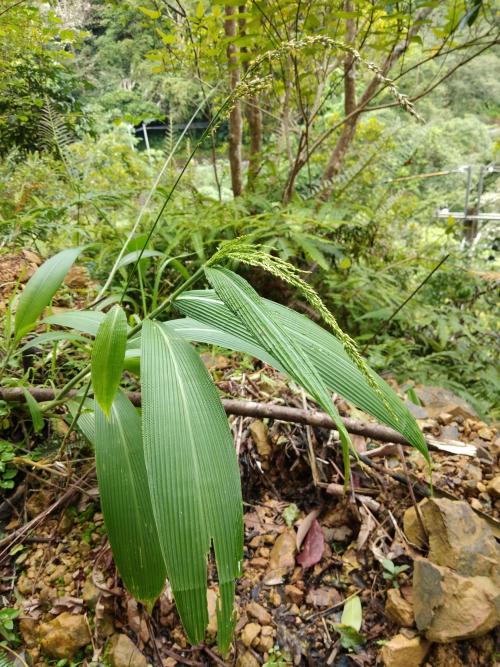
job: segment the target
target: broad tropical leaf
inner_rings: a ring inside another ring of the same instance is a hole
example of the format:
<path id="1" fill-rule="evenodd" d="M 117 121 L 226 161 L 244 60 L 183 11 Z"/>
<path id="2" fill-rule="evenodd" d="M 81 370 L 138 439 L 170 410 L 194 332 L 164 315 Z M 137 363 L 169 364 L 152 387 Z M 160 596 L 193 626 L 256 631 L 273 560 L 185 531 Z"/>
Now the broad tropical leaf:
<path id="1" fill-rule="evenodd" d="M 166 581 L 166 570 L 160 546 L 152 508 L 145 462 L 140 418 L 137 411 L 125 395 L 120 390 L 116 395 L 108 418 L 95 402 L 95 450 L 97 474 L 104 520 L 116 565 L 127 589 L 135 598 L 147 605 L 150 610 L 163 589 Z M 83 429 L 87 437 L 92 438 L 92 423 L 87 421 Z"/>
<path id="2" fill-rule="evenodd" d="M 82 246 L 61 251 L 42 264 L 27 283 L 18 301 L 15 317 L 15 336 L 17 341 L 33 327 L 38 317 L 49 303 L 64 279 L 67 273 L 82 250 Z"/>
<path id="3" fill-rule="evenodd" d="M 32 348 L 41 346 L 47 343 L 52 343 L 61 341 L 90 342 L 87 338 L 78 334 L 64 331 L 52 331 L 35 336 L 24 345 L 18 349 L 19 353 Z"/>
<path id="4" fill-rule="evenodd" d="M 71 328 L 84 333 L 94 336 L 96 335 L 99 327 L 106 315 L 102 312 L 98 311 L 82 310 L 84 311 L 75 311 L 51 315 L 43 319 L 42 322 L 47 324 Z"/>
<path id="5" fill-rule="evenodd" d="M 127 323 L 125 314 L 121 307 L 116 304 L 106 315 L 99 327 L 92 352 L 91 367 L 92 384 L 95 398 L 97 402 L 106 415 L 108 415 L 120 382 L 127 343 Z"/>
<path id="6" fill-rule="evenodd" d="M 259 359 L 283 372 L 285 372 L 279 361 L 271 355 L 261 346 L 254 343 L 252 338 L 248 333 L 245 338 L 236 333 L 230 333 L 223 329 L 189 317 L 168 321 L 168 326 L 175 331 L 178 336 L 192 342 L 199 342 L 245 353 Z M 220 302 L 223 308 L 227 310 L 225 306 Z M 241 328 L 241 322 L 237 323 Z"/>
<path id="7" fill-rule="evenodd" d="M 123 369 L 128 372 L 134 374 L 138 376 L 140 375 L 140 350 L 135 349 L 129 350 L 127 348 L 123 365 Z"/>
<path id="8" fill-rule="evenodd" d="M 229 426 L 216 389 L 199 356 L 189 343 L 176 337 L 167 325 L 162 325 L 146 320 L 143 324 L 141 358 L 142 411 L 146 466 L 148 470 L 152 504 L 168 576 L 183 625 L 191 642 L 198 643 L 203 639 L 208 619 L 206 591 L 207 585 L 207 558 L 213 544 L 218 575 L 220 602 L 218 609 L 218 644 L 223 654 L 228 650 L 234 623 L 233 613 L 234 579 L 239 575 L 243 544 L 242 506 L 239 471 Z"/>
<path id="9" fill-rule="evenodd" d="M 271 301 L 264 301 L 283 327 L 293 332 L 296 339 L 301 342 L 303 351 L 307 354 L 330 391 L 338 393 L 362 410 L 398 431 L 428 459 L 428 453 L 425 441 L 412 415 L 396 394 L 378 375 L 372 373 L 386 401 L 391 406 L 389 410 L 379 394 L 368 385 L 363 375 L 346 354 L 342 345 L 336 337 L 301 314 Z M 176 320 L 170 323 L 180 334 L 184 331 L 189 340 L 219 345 L 255 356 L 283 371 L 277 359 L 273 361 L 261 346 L 261 353 L 256 350 L 258 346 L 253 336 L 241 321 L 223 303 L 212 290 L 196 290 L 180 295 L 175 302 L 176 308 L 190 317 L 183 320 Z"/>
<path id="10" fill-rule="evenodd" d="M 141 261 L 148 258 L 157 257 L 164 257 L 164 253 L 158 251 L 150 250 L 136 250 L 129 253 L 124 256 L 117 265 L 117 269 L 132 263 L 136 262 L 139 257 L 141 258 L 140 262 Z"/>
<path id="11" fill-rule="evenodd" d="M 302 345 L 281 326 L 264 301 L 242 277 L 226 268 L 205 268 L 206 276 L 218 295 L 229 309 L 239 318 L 255 339 L 270 354 L 276 357 L 289 375 L 302 386 L 313 397 L 336 424 L 341 439 L 345 474 L 345 485 L 349 483 L 349 451 L 352 446 L 349 435 L 321 377 L 305 352 Z"/>
<path id="12" fill-rule="evenodd" d="M 178 337 L 191 342 L 201 342 L 243 352 L 260 359 L 280 370 L 284 371 L 277 360 L 270 355 L 260 346 L 238 336 L 233 335 L 215 327 L 190 318 L 185 318 L 169 321 L 165 326 Z M 125 356 L 124 369 L 139 376 L 140 370 L 140 353 L 141 338 L 139 336 L 127 341 L 127 350 Z"/>

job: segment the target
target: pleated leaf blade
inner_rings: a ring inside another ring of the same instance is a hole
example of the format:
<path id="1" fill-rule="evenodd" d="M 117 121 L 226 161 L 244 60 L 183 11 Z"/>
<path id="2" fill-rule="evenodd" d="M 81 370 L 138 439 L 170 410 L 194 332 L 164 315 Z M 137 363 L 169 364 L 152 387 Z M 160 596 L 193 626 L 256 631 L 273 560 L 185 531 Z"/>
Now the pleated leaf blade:
<path id="1" fill-rule="evenodd" d="M 276 319 L 288 330 L 292 331 L 330 391 L 338 393 L 354 405 L 398 431 L 429 460 L 429 453 L 423 436 L 415 420 L 405 405 L 385 381 L 372 371 L 372 377 L 376 380 L 382 396 L 371 388 L 362 374 L 346 354 L 340 341 L 332 334 L 296 311 L 268 300 L 264 300 Z M 176 309 L 191 317 L 169 323 L 181 334 L 190 340 L 219 345 L 256 356 L 279 370 L 284 370 L 278 360 L 274 359 L 260 346 L 261 352 L 257 350 L 259 346 L 254 337 L 239 318 L 234 315 L 217 296 L 213 290 L 194 290 L 181 295 L 175 302 Z"/>
<path id="2" fill-rule="evenodd" d="M 54 331 L 45 333 L 35 336 L 24 345 L 18 349 L 18 353 L 22 353 L 24 351 L 34 347 L 39 347 L 47 343 L 51 343 L 63 341 L 71 341 L 85 343 L 89 340 L 79 334 L 63 331 Z"/>
<path id="3" fill-rule="evenodd" d="M 99 326 L 92 351 L 91 364 L 91 371 L 92 383 L 95 399 L 104 413 L 108 415 L 121 378 L 127 342 L 127 326 L 126 315 L 120 306 L 115 305 L 107 314 Z"/>
<path id="4" fill-rule="evenodd" d="M 94 426 L 87 420 L 82 426 L 86 437 L 94 439 L 96 466 L 102 509 L 106 529 L 116 565 L 126 588 L 136 599 L 144 603 L 150 610 L 163 590 L 166 580 L 166 571 L 153 513 L 145 461 L 140 416 L 125 394 L 120 391 L 115 396 L 109 416 L 105 415 L 96 402 Z"/>
<path id="5" fill-rule="evenodd" d="M 83 333 L 89 334 L 94 337 L 96 335 L 100 325 L 105 318 L 105 313 L 98 311 L 83 310 L 81 311 L 73 311 L 51 315 L 43 319 L 42 322 L 47 324 L 71 328 Z"/>
<path id="6" fill-rule="evenodd" d="M 289 376 L 297 382 L 313 397 L 336 424 L 341 441 L 345 474 L 345 485 L 349 480 L 349 451 L 352 446 L 349 435 L 321 377 L 300 344 L 285 328 L 281 326 L 264 301 L 246 280 L 228 269 L 219 267 L 207 267 L 204 272 L 217 294 L 234 315 L 239 318 L 255 339 L 267 352 L 277 358 Z"/>
<path id="7" fill-rule="evenodd" d="M 86 398 L 81 406 L 81 397 L 75 397 L 67 402 L 68 411 L 72 421 L 77 416 L 77 426 L 79 430 L 95 450 L 95 401 L 90 398 Z"/>
<path id="8" fill-rule="evenodd" d="M 168 326 L 180 337 L 193 342 L 205 343 L 209 345 L 216 345 L 223 348 L 244 353 L 259 359 L 283 372 L 284 370 L 276 358 L 267 353 L 265 349 L 254 342 L 252 337 L 248 334 L 244 337 L 235 333 L 234 334 L 210 324 L 186 316 L 185 318 L 169 321 Z"/>
<path id="9" fill-rule="evenodd" d="M 142 411 L 146 466 L 149 474 L 152 505 L 168 576 L 179 613 L 188 638 L 194 645 L 203 639 L 208 620 L 207 603 L 207 560 L 212 544 L 215 554 L 219 586 L 218 627 L 218 644 L 222 654 L 227 652 L 234 625 L 233 606 L 235 579 L 239 574 L 243 545 L 242 505 L 239 470 L 231 434 L 225 414 L 216 389 L 199 356 L 191 345 L 175 336 L 167 326 L 146 320 L 143 325 L 141 355 Z"/>
<path id="10" fill-rule="evenodd" d="M 69 270 L 83 249 L 82 246 L 61 251 L 47 260 L 40 266 L 27 283 L 17 303 L 15 318 L 15 334 L 16 340 L 20 340 L 28 331 L 32 329 L 38 317 L 49 304 L 56 291 L 60 286 Z"/>

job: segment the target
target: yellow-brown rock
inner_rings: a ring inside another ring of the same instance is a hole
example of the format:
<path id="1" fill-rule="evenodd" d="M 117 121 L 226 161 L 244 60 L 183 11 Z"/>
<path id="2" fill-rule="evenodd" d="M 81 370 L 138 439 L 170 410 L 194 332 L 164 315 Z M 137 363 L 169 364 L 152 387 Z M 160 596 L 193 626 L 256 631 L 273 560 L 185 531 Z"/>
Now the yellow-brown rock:
<path id="1" fill-rule="evenodd" d="M 495 499 L 500 498 L 500 475 L 496 475 L 493 479 L 488 482 L 487 487 L 487 491 L 489 495 Z"/>
<path id="2" fill-rule="evenodd" d="M 217 630 L 218 626 L 217 621 L 217 601 L 218 597 L 217 592 L 213 589 L 209 588 L 207 591 L 207 605 L 209 618 L 209 622 L 207 628 L 207 633 L 213 636 L 217 634 Z"/>
<path id="3" fill-rule="evenodd" d="M 499 623 L 500 591 L 488 577 L 462 577 L 449 568 L 438 566 L 426 559 L 420 558 L 414 562 L 413 591 L 413 602 L 416 624 L 419 631 L 424 632 L 427 639 L 434 642 L 444 643 L 483 636 Z"/>
<path id="4" fill-rule="evenodd" d="M 253 618 L 257 620 L 260 625 L 268 625 L 272 622 L 272 618 L 269 612 L 261 605 L 254 601 L 253 601 L 246 605 L 247 614 Z"/>
<path id="5" fill-rule="evenodd" d="M 275 583 L 280 583 L 279 578 L 292 571 L 295 565 L 296 545 L 296 535 L 294 530 L 288 530 L 278 536 L 271 551 L 268 567 L 268 572 L 266 576 L 266 583 L 270 584 Z"/>
<path id="6" fill-rule="evenodd" d="M 286 585 L 284 589 L 287 600 L 298 605 L 302 604 L 304 597 L 304 591 L 299 588 L 296 585 L 290 584 Z"/>
<path id="7" fill-rule="evenodd" d="M 250 651 L 246 651 L 246 652 L 239 656 L 238 657 L 236 663 L 236 667 L 260 667 L 260 663 Z"/>
<path id="8" fill-rule="evenodd" d="M 478 516 L 465 501 L 456 501 L 443 498 L 433 498 L 420 505 L 423 521 L 429 536 L 429 560 L 438 565 L 454 569 L 458 574 L 469 577 L 480 576 L 490 577 L 500 585 L 500 549 L 490 528 L 486 521 Z"/>
<path id="9" fill-rule="evenodd" d="M 398 634 L 385 644 L 381 651 L 381 658 L 385 667 L 420 667 L 424 661 L 430 645 L 428 642 L 419 637 L 408 638 L 402 634 Z"/>
<path id="10" fill-rule="evenodd" d="M 247 648 L 257 643 L 257 639 L 261 631 L 261 626 L 256 623 L 248 623 L 243 629 L 241 635 L 241 639 L 243 643 Z"/>
<path id="11" fill-rule="evenodd" d="M 108 659 L 112 667 L 147 667 L 148 662 L 146 658 L 142 653 L 135 645 L 127 635 L 123 634 L 118 634 L 113 636 L 110 642 L 109 647 Z"/>
<path id="12" fill-rule="evenodd" d="M 39 629 L 40 643 L 43 652 L 50 657 L 61 659 L 69 659 L 73 657 L 79 649 L 85 647 L 91 640 L 89 629 L 86 621 L 84 615 L 74 615 L 68 612 L 64 612 L 48 623 L 41 624 Z"/>
<path id="13" fill-rule="evenodd" d="M 411 627 L 414 623 L 414 615 L 412 605 L 404 599 L 398 589 L 393 588 L 388 590 L 385 608 L 386 615 L 393 621 L 402 627 Z"/>
<path id="14" fill-rule="evenodd" d="M 20 619 L 19 624 L 19 630 L 26 648 L 34 648 L 38 643 L 38 638 L 37 623 L 35 619 L 29 617 L 25 617 Z"/>
<path id="15" fill-rule="evenodd" d="M 423 549 L 426 543 L 427 539 L 419 521 L 414 507 L 410 507 L 405 511 L 403 519 L 403 526 L 406 537 L 412 544 L 421 549 Z M 421 511 L 424 505 L 429 500 L 425 499 L 419 504 Z"/>

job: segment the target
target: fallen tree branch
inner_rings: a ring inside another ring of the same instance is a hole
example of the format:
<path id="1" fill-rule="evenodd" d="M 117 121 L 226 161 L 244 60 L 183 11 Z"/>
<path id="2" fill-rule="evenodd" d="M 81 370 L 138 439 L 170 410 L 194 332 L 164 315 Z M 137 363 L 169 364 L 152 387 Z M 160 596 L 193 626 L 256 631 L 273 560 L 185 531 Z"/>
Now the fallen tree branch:
<path id="1" fill-rule="evenodd" d="M 319 411 L 311 411 L 273 404 L 229 399 L 221 399 L 227 415 L 244 416 L 258 418 L 266 418 L 336 430 L 335 424 L 327 414 Z M 386 442 L 409 445 L 403 436 L 391 428 L 377 424 L 347 418 L 343 418 L 343 422 L 350 433 Z M 13 541 L 23 537 L 30 529 L 35 528 L 42 519 L 71 498 L 80 483 L 95 468 L 91 468 L 76 484 L 71 485 L 67 491 L 40 515 L 0 541 L 0 561 L 5 556 Z M 388 469 L 375 463 L 366 455 L 360 453 L 359 458 L 366 465 L 380 473 L 389 476 L 399 483 L 408 485 L 409 480 L 406 476 Z M 0 399 L 10 403 L 18 402 L 25 403 L 24 388 L 0 388 Z M 49 388 L 32 387 L 27 389 L 37 402 L 52 401 L 56 392 Z M 494 531 L 495 536 L 500 539 L 500 522 L 482 511 L 473 508 L 475 512 L 483 517 Z M 431 489 L 414 478 L 411 482 L 415 491 L 422 497 L 428 497 L 432 495 Z M 141 405 L 141 392 L 128 392 L 127 396 L 136 407 Z M 434 488 L 436 495 L 458 500 L 454 495 L 445 490 Z M 440 450 L 444 443 L 428 438 L 427 443 L 430 448 Z M 457 441 L 448 441 L 466 447 L 473 447 Z M 335 493 L 334 485 L 324 485 L 330 488 L 330 493 Z M 77 394 L 76 389 L 68 393 L 68 398 Z"/>
<path id="2" fill-rule="evenodd" d="M 325 428 L 332 430 L 336 430 L 335 422 L 325 413 L 318 411 L 313 411 L 268 403 L 263 403 L 251 401 L 244 401 L 229 399 L 222 399 L 223 406 L 227 414 L 252 417 L 265 418 Z M 408 441 L 398 432 L 388 427 L 373 423 L 347 418 L 342 418 L 348 432 L 382 441 L 409 445 Z"/>
<path id="3" fill-rule="evenodd" d="M 336 426 L 334 422 L 326 413 L 301 409 L 270 403 L 229 399 L 222 399 L 222 403 L 227 414 L 231 415 L 270 419 L 336 430 Z M 401 434 L 389 427 L 374 423 L 347 418 L 342 418 L 346 428 L 350 434 L 363 436 L 378 441 L 406 445 L 410 444 Z M 0 388 L 0 398 L 7 402 L 25 402 L 24 388 Z M 33 387 L 27 389 L 37 402 L 52 401 L 56 392 L 49 388 L 41 388 Z M 139 407 L 141 403 L 141 392 L 128 392 L 127 396 L 135 406 Z M 442 450 L 446 443 L 428 438 L 427 443 L 431 449 Z M 465 454 L 472 455 L 476 454 L 476 449 L 458 441 L 452 441 L 455 446 L 463 445 Z M 68 398 L 76 395 L 76 390 L 68 392 Z"/>

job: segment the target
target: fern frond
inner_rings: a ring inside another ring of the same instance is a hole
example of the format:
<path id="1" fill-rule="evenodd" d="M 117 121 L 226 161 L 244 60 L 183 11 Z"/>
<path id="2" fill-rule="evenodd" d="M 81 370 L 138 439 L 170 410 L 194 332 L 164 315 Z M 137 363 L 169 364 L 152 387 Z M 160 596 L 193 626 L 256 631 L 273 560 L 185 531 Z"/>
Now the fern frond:
<path id="1" fill-rule="evenodd" d="M 1 648 L 0 649 L 0 667 L 13 667 L 13 663 L 6 652 Z"/>
<path id="2" fill-rule="evenodd" d="M 53 104 L 47 97 L 42 110 L 39 129 L 42 142 L 47 148 L 56 148 L 61 152 L 70 144 L 74 142 L 75 138 L 69 128 L 66 120 L 62 114 L 56 110 Z"/>
<path id="3" fill-rule="evenodd" d="M 67 122 L 63 114 L 58 111 L 50 100 L 46 98 L 41 113 L 39 127 L 39 133 L 42 146 L 50 150 L 55 150 L 58 154 L 65 166 L 67 171 L 72 179 L 76 176 L 75 171 L 72 166 L 67 149 L 76 139 Z"/>

